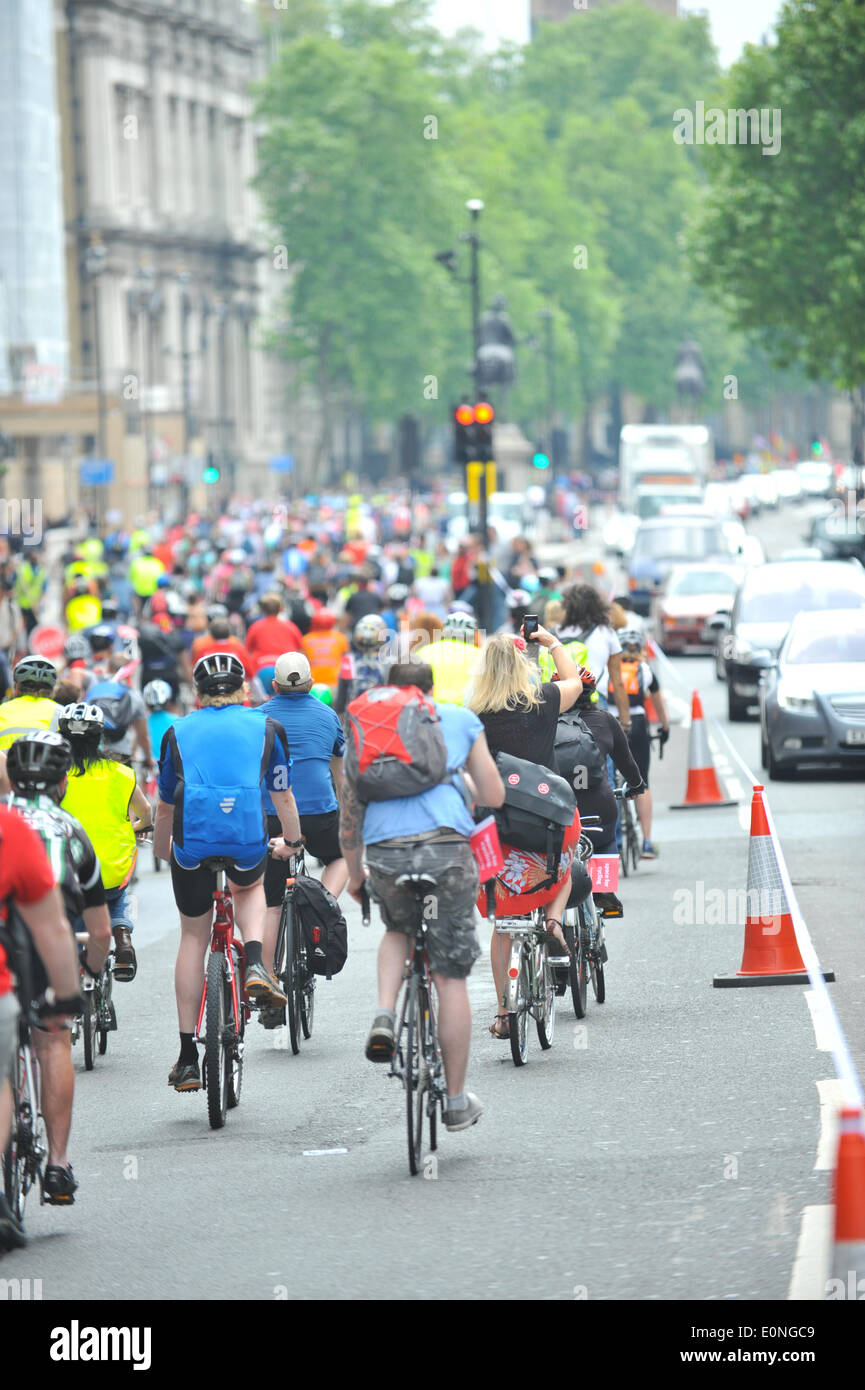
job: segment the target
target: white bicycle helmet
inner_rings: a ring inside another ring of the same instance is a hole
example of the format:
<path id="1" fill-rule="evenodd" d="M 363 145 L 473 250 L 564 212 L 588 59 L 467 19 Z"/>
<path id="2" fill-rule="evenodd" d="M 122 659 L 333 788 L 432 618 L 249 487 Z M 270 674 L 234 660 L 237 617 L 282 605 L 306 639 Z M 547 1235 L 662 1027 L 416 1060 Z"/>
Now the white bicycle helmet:
<path id="1" fill-rule="evenodd" d="M 82 702 L 68 704 L 60 712 L 58 719 L 58 727 L 61 734 L 69 738 L 92 736 L 97 730 L 101 733 L 105 728 L 105 718 L 103 710 L 98 706 Z"/>
<path id="2" fill-rule="evenodd" d="M 388 628 L 383 618 L 376 614 L 369 614 L 359 620 L 353 631 L 353 641 L 355 646 L 361 649 L 371 649 L 379 647 L 388 638 Z"/>
<path id="3" fill-rule="evenodd" d="M 147 706 L 152 709 L 157 709 L 166 705 L 172 699 L 172 690 L 169 683 L 160 679 L 156 679 L 147 683 L 142 690 L 142 696 Z"/>
<path id="4" fill-rule="evenodd" d="M 448 614 L 444 621 L 443 633 L 472 634 L 478 630 L 478 622 L 473 612 L 457 611 Z"/>

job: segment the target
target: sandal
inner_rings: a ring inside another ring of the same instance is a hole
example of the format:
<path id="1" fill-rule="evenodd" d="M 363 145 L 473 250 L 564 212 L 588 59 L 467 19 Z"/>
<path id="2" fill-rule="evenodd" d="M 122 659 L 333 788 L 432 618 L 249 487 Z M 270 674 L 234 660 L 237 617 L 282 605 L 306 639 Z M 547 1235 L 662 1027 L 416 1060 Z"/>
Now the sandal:
<path id="1" fill-rule="evenodd" d="M 559 937 L 550 929 L 552 925 L 557 925 L 561 927 L 562 923 L 557 919 L 549 919 L 546 923 L 546 929 L 544 940 L 547 945 L 555 956 L 559 958 L 570 957 L 572 953 L 566 941 Z"/>
<path id="2" fill-rule="evenodd" d="M 501 1040 L 506 1040 L 510 1038 L 509 1023 L 509 1017 L 506 1015 L 497 1015 L 489 1028 L 490 1034 L 494 1037 Z"/>

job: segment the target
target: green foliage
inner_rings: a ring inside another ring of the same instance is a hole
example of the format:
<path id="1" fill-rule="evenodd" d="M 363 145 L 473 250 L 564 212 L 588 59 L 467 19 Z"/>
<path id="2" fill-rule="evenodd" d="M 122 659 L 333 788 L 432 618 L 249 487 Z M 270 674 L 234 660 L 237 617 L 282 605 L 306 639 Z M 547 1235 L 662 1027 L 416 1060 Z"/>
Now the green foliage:
<path id="1" fill-rule="evenodd" d="M 782 115 L 782 144 L 777 156 L 765 156 L 758 145 L 705 147 L 703 157 L 711 188 L 691 239 L 702 282 L 737 315 L 742 326 L 760 335 L 773 361 L 783 366 L 803 362 L 810 376 L 855 389 L 865 378 L 865 7 L 858 0 L 788 0 L 777 27 L 777 43 L 769 48 L 750 48 L 731 72 L 722 107 L 779 109 Z"/>

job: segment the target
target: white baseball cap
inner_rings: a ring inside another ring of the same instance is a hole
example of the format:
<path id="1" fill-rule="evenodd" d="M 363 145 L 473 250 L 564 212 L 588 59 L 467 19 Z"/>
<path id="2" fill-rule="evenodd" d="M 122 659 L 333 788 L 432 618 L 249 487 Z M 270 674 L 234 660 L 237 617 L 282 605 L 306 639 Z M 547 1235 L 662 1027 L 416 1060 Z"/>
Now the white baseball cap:
<path id="1" fill-rule="evenodd" d="M 311 669 L 307 657 L 299 652 L 287 652 L 278 657 L 274 667 L 274 684 L 285 687 L 299 687 L 312 681 Z"/>

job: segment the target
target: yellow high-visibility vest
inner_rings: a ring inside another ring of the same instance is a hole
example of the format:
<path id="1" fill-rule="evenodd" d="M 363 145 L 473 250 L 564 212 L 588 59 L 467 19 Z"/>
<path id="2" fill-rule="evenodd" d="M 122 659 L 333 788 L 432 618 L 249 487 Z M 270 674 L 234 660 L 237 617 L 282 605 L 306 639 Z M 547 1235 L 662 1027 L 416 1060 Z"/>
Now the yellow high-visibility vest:
<path id="1" fill-rule="evenodd" d="M 82 775 L 73 769 L 69 774 L 67 790 L 61 805 L 82 824 L 93 845 L 101 866 L 103 884 L 108 889 L 121 887 L 131 875 L 136 859 L 136 839 L 129 817 L 129 807 L 136 783 L 135 773 L 125 765 L 107 759 L 93 764 Z"/>

